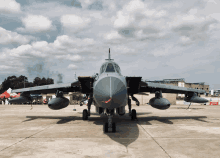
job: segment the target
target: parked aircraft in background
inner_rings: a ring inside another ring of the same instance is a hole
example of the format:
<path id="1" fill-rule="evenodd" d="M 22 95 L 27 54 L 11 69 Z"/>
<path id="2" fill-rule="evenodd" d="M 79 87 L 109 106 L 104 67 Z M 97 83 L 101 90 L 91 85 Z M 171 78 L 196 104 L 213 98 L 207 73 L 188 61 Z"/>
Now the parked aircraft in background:
<path id="1" fill-rule="evenodd" d="M 20 96 L 20 93 L 16 94 L 18 93 L 14 93 L 10 92 L 13 90 L 10 88 L 8 90 L 1 94 L 0 95 L 0 99 L 6 99 L 11 98 L 15 98 Z"/>
<path id="2" fill-rule="evenodd" d="M 93 76 L 78 76 L 78 81 L 70 83 L 66 83 L 49 85 L 26 88 L 11 90 L 17 93 L 21 93 L 20 97 L 9 101 L 10 103 L 17 102 L 21 103 L 31 99 L 30 94 L 37 93 L 56 93 L 56 98 L 51 99 L 48 104 L 49 108 L 54 110 L 58 110 L 67 107 L 69 104 L 69 100 L 63 96 L 64 93 L 73 92 L 80 92 L 87 95 L 85 96 L 90 99 L 88 99 L 88 109 L 83 109 L 83 120 L 87 120 L 90 115 L 90 112 L 92 101 L 96 107 L 96 111 L 100 114 L 105 113 L 108 117 L 108 122 L 103 125 L 104 132 L 108 132 L 109 129 L 112 129 L 112 132 L 116 132 L 116 124 L 112 120 L 113 115 L 125 115 L 125 106 L 128 105 L 129 113 L 132 120 L 136 120 L 136 110 L 131 108 L 131 99 L 135 101 L 139 107 L 139 102 L 133 95 L 140 92 L 148 92 L 155 93 L 155 97 L 150 99 L 149 103 L 152 107 L 163 110 L 170 108 L 170 102 L 166 99 L 162 97 L 162 93 L 174 93 L 185 94 L 185 101 L 189 102 L 193 102 L 200 103 L 209 102 L 206 99 L 198 97 L 198 94 L 206 92 L 203 90 L 193 89 L 189 88 L 173 86 L 155 83 L 141 81 L 141 77 L 135 77 L 123 76 L 119 66 L 114 60 L 110 58 L 110 48 L 109 50 L 109 56 L 106 60 L 102 65 L 100 69 L 100 73 Z"/>

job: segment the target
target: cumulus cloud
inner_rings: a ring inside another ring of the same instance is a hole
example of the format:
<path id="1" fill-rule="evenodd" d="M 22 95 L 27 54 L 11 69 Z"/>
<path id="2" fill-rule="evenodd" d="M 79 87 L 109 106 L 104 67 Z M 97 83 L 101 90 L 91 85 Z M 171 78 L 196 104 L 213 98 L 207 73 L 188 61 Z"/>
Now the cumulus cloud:
<path id="1" fill-rule="evenodd" d="M 17 28 L 17 31 L 24 32 L 36 33 L 41 32 L 45 32 L 50 30 L 54 30 L 56 28 L 52 25 L 52 21 L 48 18 L 44 16 L 40 15 L 29 15 L 24 18 L 22 18 L 22 22 L 25 27 L 23 28 Z"/>
<path id="2" fill-rule="evenodd" d="M 148 5 L 149 4 L 142 2 L 144 1 L 137 0 L 133 0 L 123 6 L 123 8 L 117 12 L 114 23 L 114 27 L 117 32 L 122 36 L 126 38 L 132 38 L 135 40 L 152 40 L 164 38 L 170 32 L 168 31 L 167 30 L 166 23 L 163 18 L 163 17 L 168 16 L 166 10 L 155 9 L 151 9 Z"/>
<path id="3" fill-rule="evenodd" d="M 192 41 L 189 37 L 185 36 L 181 36 L 179 42 L 180 44 L 186 46 L 184 45 L 188 45 L 192 43 Z"/>
<path id="4" fill-rule="evenodd" d="M 170 26 L 174 32 L 181 36 L 181 38 L 180 36 L 182 42 L 181 43 L 185 45 L 186 44 L 192 44 L 195 42 L 199 41 L 203 41 L 209 38 L 208 33 L 209 29 L 211 25 L 216 23 L 218 22 L 214 19 L 210 17 L 198 17 L 194 15 L 177 15 L 176 19 L 175 21 L 170 23 Z"/>
<path id="5" fill-rule="evenodd" d="M 134 0 L 130 1 L 126 6 L 125 4 L 124 9 L 128 11 L 129 12 L 134 12 L 138 11 L 139 13 L 139 11 L 144 9 L 145 7 L 145 5 L 142 1 L 138 0 Z"/>
<path id="6" fill-rule="evenodd" d="M 29 66 L 34 67 L 36 66 L 32 63 L 37 60 L 41 61 L 45 59 L 51 60 L 54 64 L 53 69 L 58 71 L 62 71 L 71 77 L 71 73 L 65 72 L 65 68 L 81 70 L 77 73 L 84 71 L 84 75 L 95 71 L 107 57 L 109 47 L 111 48 L 112 56 L 121 66 L 123 75 L 141 75 L 148 78 L 147 74 L 158 75 L 162 79 L 164 75 L 175 76 L 182 76 L 182 69 L 188 70 L 200 63 L 208 65 L 205 61 L 218 60 L 217 56 L 218 50 L 218 43 L 220 35 L 220 27 L 218 13 L 219 15 L 219 5 L 218 1 L 212 2 L 193 0 L 185 2 L 179 1 L 170 1 L 116 0 L 109 1 L 91 0 L 71 0 L 68 6 L 66 2 L 56 1 L 43 3 L 39 2 L 31 3 L 27 6 L 22 6 L 22 10 L 27 16 L 22 19 L 23 24 L 23 28 L 16 29 L 28 33 L 37 33 L 53 29 L 57 25 L 57 30 L 49 33 L 45 33 L 41 41 L 39 36 L 38 41 L 28 42 L 24 40 L 16 40 L 21 46 L 14 48 L 5 48 L 0 50 L 1 54 L 0 61 L 3 62 L 9 59 L 17 64 L 29 62 Z M 45 17 L 42 26 L 40 20 L 31 21 L 33 23 L 40 23 L 35 26 L 30 24 L 28 19 L 29 15 L 33 15 Z M 142 69 L 146 70 L 146 74 L 140 71 L 139 65 L 143 65 Z M 9 37 L 4 37 L 5 41 L 10 41 Z M 171 75 L 175 72 L 177 75 Z M 215 56 L 212 52 L 216 52 Z M 204 58 L 200 58 L 203 54 Z M 197 55 L 192 55 L 197 52 Z M 49 34 L 48 38 L 45 36 Z"/>
<path id="7" fill-rule="evenodd" d="M 77 8 L 82 8 L 81 3 L 77 0 L 72 0 L 71 5 Z"/>
<path id="8" fill-rule="evenodd" d="M 77 55 L 70 56 L 70 54 L 68 58 L 68 59 L 72 61 L 78 62 L 83 60 L 81 56 Z"/>
<path id="9" fill-rule="evenodd" d="M 71 63 L 68 67 L 68 69 L 71 69 L 76 70 L 78 67 L 76 65 L 72 64 Z"/>
<path id="10" fill-rule="evenodd" d="M 29 43 L 32 39 L 36 39 L 32 36 L 23 35 L 16 33 L 18 32 L 13 32 L 5 29 L 1 27 L 0 28 L 0 44 L 5 44 L 3 45 L 12 44 L 25 44 Z"/>
<path id="11" fill-rule="evenodd" d="M 112 31 L 109 33 L 104 34 L 104 38 L 108 40 L 121 39 L 122 37 L 118 32 L 113 30 L 114 31 Z"/>
<path id="12" fill-rule="evenodd" d="M 70 29 L 70 31 L 75 32 L 77 32 L 87 27 L 88 25 L 91 21 L 89 18 L 80 17 L 80 16 L 73 14 L 66 14 L 68 15 L 63 15 L 60 20 L 63 27 L 68 28 L 66 29 Z"/>
<path id="13" fill-rule="evenodd" d="M 96 1 L 87 7 L 89 8 L 87 9 L 94 10 L 102 10 L 103 8 L 102 2 L 100 1 Z"/>
<path id="14" fill-rule="evenodd" d="M 17 13 L 21 11 L 20 8 L 20 4 L 18 3 L 14 0 L 0 0 L 0 13 Z"/>
<path id="15" fill-rule="evenodd" d="M 62 55 L 57 55 L 56 58 L 59 59 L 63 59 L 72 61 L 77 62 L 82 62 L 83 60 L 82 56 L 78 55 L 71 55 L 73 54 L 69 55 L 71 54 L 65 55 L 66 54 Z"/>
<path id="16" fill-rule="evenodd" d="M 63 36 L 58 36 L 56 40 L 54 42 L 50 43 L 46 41 L 35 41 L 30 44 L 22 45 L 16 48 L 10 49 L 7 48 L 3 50 L 5 52 L 12 56 L 19 57 L 31 56 L 42 57 L 51 56 L 51 55 L 58 59 L 65 59 L 71 61 L 80 62 L 84 60 L 84 59 L 81 55 L 76 54 L 86 50 L 88 51 L 89 50 L 88 46 L 95 44 L 95 40 L 88 38 L 83 39 L 70 37 L 66 35 L 61 35 Z M 82 47 L 86 47 L 86 49 L 82 49 Z"/>

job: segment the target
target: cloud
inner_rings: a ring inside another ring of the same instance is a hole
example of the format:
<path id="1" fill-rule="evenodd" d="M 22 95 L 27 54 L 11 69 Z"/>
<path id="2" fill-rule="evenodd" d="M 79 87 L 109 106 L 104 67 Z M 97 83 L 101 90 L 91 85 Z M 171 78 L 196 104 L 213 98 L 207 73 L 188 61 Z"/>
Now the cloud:
<path id="1" fill-rule="evenodd" d="M 214 19 L 209 17 L 198 17 L 194 15 L 177 15 L 175 21 L 170 23 L 170 27 L 172 27 L 173 32 L 176 33 L 181 36 L 180 39 L 182 44 L 185 45 L 192 44 L 198 41 L 204 41 L 209 38 L 208 34 L 210 26 L 213 24 L 217 23 L 218 22 Z"/>
<path id="2" fill-rule="evenodd" d="M 31 40 L 36 39 L 33 36 L 21 35 L 16 32 L 9 31 L 1 27 L 0 28 L 0 44 L 6 45 L 9 44 L 26 44 L 30 42 Z"/>
<path id="3" fill-rule="evenodd" d="M 59 49 L 72 48 L 72 49 L 77 48 L 79 48 L 92 45 L 96 44 L 96 42 L 91 38 L 86 38 L 82 39 L 80 38 L 70 37 L 67 35 L 61 35 L 63 36 L 58 36 L 54 42 L 53 45 L 53 47 L 55 47 Z"/>
<path id="4" fill-rule="evenodd" d="M 146 40 L 153 41 L 157 39 L 161 39 L 166 38 L 169 33 L 169 31 L 166 26 L 166 22 L 165 22 L 164 18 L 169 17 L 169 16 L 166 10 L 156 9 L 151 9 L 147 3 L 139 0 L 133 0 L 128 3 L 122 7 L 122 9 L 118 11 L 115 17 L 114 24 L 115 31 L 116 31 L 122 36 L 126 38 L 130 38 L 134 40 L 141 40 L 139 41 Z"/>
<path id="5" fill-rule="evenodd" d="M 96 1 L 87 7 L 89 8 L 87 9 L 94 10 L 102 10 L 103 9 L 102 2 L 100 1 Z"/>
<path id="6" fill-rule="evenodd" d="M 29 15 L 24 18 L 22 18 L 22 22 L 25 27 L 23 28 L 17 28 L 17 31 L 24 32 L 34 33 L 45 32 L 52 30 L 56 29 L 55 28 L 52 24 L 52 21 L 48 18 L 44 16 L 40 15 Z"/>
<path id="7" fill-rule="evenodd" d="M 70 68 L 77 69 L 77 74 L 84 75 L 93 74 L 107 58 L 108 54 L 108 48 L 111 47 L 111 55 L 113 59 L 121 65 L 123 75 L 138 75 L 146 78 L 155 76 L 162 79 L 169 76 L 173 77 L 177 76 L 191 78 L 195 80 L 200 80 L 202 76 L 198 77 L 194 70 L 189 74 L 187 72 L 194 67 L 203 65 L 209 67 L 210 63 L 205 61 L 219 60 L 217 50 L 220 38 L 220 24 L 218 23 L 219 3 L 215 0 L 216 3 L 197 0 L 186 1 L 164 1 L 160 0 L 154 1 L 132 0 L 114 0 L 110 1 L 92 0 L 71 0 L 70 2 L 57 0 L 47 2 L 39 1 L 32 3 L 32 1 L 26 5 L 22 5 L 22 14 L 16 14 L 16 18 L 23 20 L 23 27 L 16 30 L 26 33 L 35 33 L 36 38 L 34 41 L 22 40 L 15 40 L 20 46 L 12 47 L 12 45 L 0 49 L 1 54 L 0 59 L 1 65 L 5 65 L 10 66 L 14 64 L 16 68 L 29 67 L 35 69 L 42 60 L 46 63 L 44 69 L 48 68 L 52 71 L 62 72 L 70 82 L 71 78 Z M 25 17 L 27 20 L 29 15 L 42 16 L 51 22 L 36 25 L 36 28 L 32 25 L 25 25 Z M 2 20 L 3 27 L 10 30 L 18 24 L 13 18 L 14 22 L 10 27 L 5 25 Z M 5 36 L 3 42 L 10 41 L 10 38 Z M 9 69 L 11 73 L 17 73 L 17 70 Z M 12 14 L 5 16 L 14 18 Z M 49 61 L 53 66 L 46 65 Z M 217 79 L 217 73 L 213 74 Z M 207 76 L 207 81 L 211 80 Z M 45 30 L 46 33 L 40 33 Z M 37 74 L 34 71 L 32 75 Z M 99 2 L 100 8 L 97 7 Z M 10 34 L 13 38 L 15 35 Z M 55 32 L 52 28 L 56 28 Z M 76 66 L 68 66 L 71 64 Z M 21 36 L 28 37 L 20 34 Z"/>
<path id="8" fill-rule="evenodd" d="M 123 11 L 118 11 L 116 19 L 114 22 L 114 27 L 117 28 L 123 28 L 129 26 L 130 23 L 134 22 L 135 18 L 134 20 L 134 17 L 131 17 L 133 16 L 126 13 L 121 12 Z"/>
<path id="9" fill-rule="evenodd" d="M 189 37 L 185 36 L 181 36 L 179 42 L 181 45 L 186 46 L 184 45 L 189 45 L 193 42 L 192 41 Z"/>
<path id="10" fill-rule="evenodd" d="M 56 58 L 59 59 L 63 59 L 72 61 L 77 62 L 82 62 L 83 60 L 83 58 L 79 55 L 73 55 L 67 54 L 69 55 L 63 54 L 65 55 L 57 55 Z"/>
<path id="11" fill-rule="evenodd" d="M 52 56 L 58 59 L 65 59 L 71 61 L 80 62 L 84 60 L 84 58 L 77 54 L 85 51 L 89 51 L 88 45 L 89 46 L 96 44 L 96 42 L 92 39 L 88 38 L 82 39 L 74 37 L 70 37 L 66 35 L 61 35 L 63 36 L 58 36 L 54 42 L 50 43 L 46 41 L 35 41 L 30 44 L 25 44 L 20 46 L 16 48 L 10 49 L 6 48 L 3 52 L 4 52 L 11 56 L 18 57 L 43 57 L 41 58 Z M 87 49 L 82 49 L 85 48 Z"/>
<path id="12" fill-rule="evenodd" d="M 0 69 L 3 70 L 8 69 L 12 69 L 12 67 L 5 65 L 0 65 Z"/>
<path id="13" fill-rule="evenodd" d="M 82 8 L 81 3 L 80 2 L 76 0 L 72 0 L 71 5 L 77 8 Z"/>
<path id="14" fill-rule="evenodd" d="M 0 8 L 0 13 L 17 13 L 21 11 L 20 8 L 20 4 L 18 3 L 14 0 L 0 0 L 0 5 L 1 3 Z"/>
<path id="15" fill-rule="evenodd" d="M 77 32 L 87 27 L 91 21 L 89 18 L 86 18 L 78 16 L 74 14 L 66 14 L 68 15 L 63 15 L 60 20 L 61 23 L 63 27 L 68 28 L 66 29 L 70 29 L 70 31 L 75 32 Z"/>
<path id="16" fill-rule="evenodd" d="M 133 0 L 131 1 L 126 5 L 124 7 L 125 10 L 129 12 L 134 12 L 138 11 L 139 13 L 139 11 L 144 9 L 145 7 L 145 5 L 142 1 L 138 0 Z"/>
<path id="17" fill-rule="evenodd" d="M 68 56 L 68 59 L 72 61 L 78 62 L 83 60 L 81 56 L 77 55 L 72 55 L 74 56 Z"/>
<path id="18" fill-rule="evenodd" d="M 103 35 L 105 39 L 110 40 L 119 39 L 123 38 L 122 37 L 118 32 L 113 30 L 114 31 L 112 31 L 109 33 L 107 33 Z"/>
<path id="19" fill-rule="evenodd" d="M 76 65 L 72 64 L 71 63 L 68 67 L 68 69 L 71 69 L 76 70 L 78 67 Z"/>

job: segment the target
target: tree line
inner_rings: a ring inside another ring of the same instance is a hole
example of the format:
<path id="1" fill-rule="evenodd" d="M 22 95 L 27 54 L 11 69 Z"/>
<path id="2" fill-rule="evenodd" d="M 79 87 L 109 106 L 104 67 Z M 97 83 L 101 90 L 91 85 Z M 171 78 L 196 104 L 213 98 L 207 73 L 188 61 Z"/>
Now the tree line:
<path id="1" fill-rule="evenodd" d="M 26 88 L 30 87 L 39 86 L 45 85 L 54 84 L 54 80 L 52 78 L 48 78 L 42 77 L 44 78 L 37 77 L 32 81 L 34 82 L 29 82 L 27 77 L 22 75 L 18 77 L 14 75 L 12 76 L 8 76 L 2 83 L 1 91 L 5 91 L 9 89 L 7 88 L 17 89 L 22 88 Z"/>

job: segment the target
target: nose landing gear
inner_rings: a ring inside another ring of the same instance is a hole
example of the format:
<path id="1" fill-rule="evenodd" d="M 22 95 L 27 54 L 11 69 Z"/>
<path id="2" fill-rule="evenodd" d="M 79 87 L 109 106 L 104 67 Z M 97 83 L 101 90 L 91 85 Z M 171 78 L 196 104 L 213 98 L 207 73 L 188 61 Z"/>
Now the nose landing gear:
<path id="1" fill-rule="evenodd" d="M 104 133 L 107 133 L 109 130 L 109 128 L 112 128 L 112 132 L 115 133 L 116 131 L 116 126 L 115 122 L 112 122 L 112 118 L 114 113 L 114 109 L 112 110 L 105 110 L 107 111 L 106 115 L 108 116 L 108 122 L 104 124 L 103 129 Z"/>

